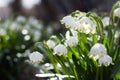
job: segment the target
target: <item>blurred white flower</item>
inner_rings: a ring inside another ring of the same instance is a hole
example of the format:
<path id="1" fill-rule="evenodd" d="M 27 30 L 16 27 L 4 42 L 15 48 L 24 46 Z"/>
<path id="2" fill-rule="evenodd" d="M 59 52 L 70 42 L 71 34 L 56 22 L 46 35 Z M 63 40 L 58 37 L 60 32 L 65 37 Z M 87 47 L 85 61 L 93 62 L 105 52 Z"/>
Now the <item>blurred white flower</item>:
<path id="1" fill-rule="evenodd" d="M 105 27 L 109 25 L 110 18 L 107 16 L 102 19 L 103 25 Z"/>
<path id="2" fill-rule="evenodd" d="M 3 36 L 7 34 L 6 30 L 4 28 L 0 28 L 0 36 Z"/>
<path id="3" fill-rule="evenodd" d="M 48 34 L 48 35 L 52 35 L 53 31 L 53 28 L 51 26 L 47 26 L 47 30 L 46 30 Z"/>
<path id="4" fill-rule="evenodd" d="M 10 30 L 14 31 L 21 30 L 23 28 L 20 26 L 21 25 L 16 22 L 12 22 L 10 26 L 8 26 Z"/>
<path id="5" fill-rule="evenodd" d="M 36 62 L 43 61 L 43 55 L 37 51 L 34 52 L 29 55 L 29 59 L 33 62 Z"/>
<path id="6" fill-rule="evenodd" d="M 29 49 L 25 50 L 25 52 L 23 53 L 23 57 L 26 57 L 30 55 L 31 54 Z"/>
<path id="7" fill-rule="evenodd" d="M 76 22 L 72 16 L 68 15 L 69 16 L 62 17 L 64 18 L 60 21 L 65 24 L 66 27 L 74 29 L 72 28 L 75 28 L 77 26 Z"/>
<path id="8" fill-rule="evenodd" d="M 36 26 L 41 25 L 39 23 L 39 19 L 38 21 L 35 17 L 31 16 L 30 18 L 29 16 L 28 22 L 29 24 L 36 27 Z"/>
<path id="9" fill-rule="evenodd" d="M 70 47 L 75 46 L 78 44 L 78 38 L 73 36 L 69 37 L 71 38 L 66 39 L 65 44 L 68 46 L 72 46 Z"/>
<path id="10" fill-rule="evenodd" d="M 94 59 L 98 59 L 107 54 L 107 51 L 104 45 L 100 43 L 96 43 L 90 50 L 90 57 L 91 55 Z"/>
<path id="11" fill-rule="evenodd" d="M 41 2 L 41 0 L 21 0 L 21 2 L 22 6 L 26 9 L 29 9 L 33 8 L 33 7 Z"/>
<path id="12" fill-rule="evenodd" d="M 27 19 L 23 16 L 18 16 L 16 19 L 17 22 L 25 22 L 26 20 Z"/>
<path id="13" fill-rule="evenodd" d="M 108 66 L 111 64 L 114 64 L 112 63 L 112 59 L 109 55 L 105 55 L 98 60 L 100 61 L 98 61 L 100 66 L 102 66 L 102 64 L 107 67 Z"/>
<path id="14" fill-rule="evenodd" d="M 24 40 L 28 41 L 29 39 L 30 41 L 31 37 L 30 35 L 25 35 L 24 38 Z"/>
<path id="15" fill-rule="evenodd" d="M 0 0 L 0 7 L 5 7 L 10 6 L 8 5 L 14 1 L 15 0 Z"/>
<path id="16" fill-rule="evenodd" d="M 20 32 L 24 35 L 28 34 L 28 30 L 24 29 Z"/>
<path id="17" fill-rule="evenodd" d="M 120 31 L 118 31 L 120 30 L 116 31 L 114 36 L 115 38 L 116 39 L 120 37 Z"/>
<path id="18" fill-rule="evenodd" d="M 36 41 L 40 40 L 41 36 L 42 36 L 41 31 L 38 30 L 34 30 L 33 34 L 32 32 L 33 36 L 33 40 Z"/>
<path id="19" fill-rule="evenodd" d="M 114 16 L 120 17 L 120 8 L 116 8 L 114 11 Z"/>
<path id="20" fill-rule="evenodd" d="M 52 40 L 48 40 L 47 42 L 47 46 L 51 49 L 53 49 L 55 46 L 55 42 Z"/>
<path id="21" fill-rule="evenodd" d="M 67 50 L 66 46 L 62 44 L 58 44 L 54 49 L 54 54 L 53 52 L 54 56 L 56 54 L 60 56 L 64 54 L 67 54 Z"/>

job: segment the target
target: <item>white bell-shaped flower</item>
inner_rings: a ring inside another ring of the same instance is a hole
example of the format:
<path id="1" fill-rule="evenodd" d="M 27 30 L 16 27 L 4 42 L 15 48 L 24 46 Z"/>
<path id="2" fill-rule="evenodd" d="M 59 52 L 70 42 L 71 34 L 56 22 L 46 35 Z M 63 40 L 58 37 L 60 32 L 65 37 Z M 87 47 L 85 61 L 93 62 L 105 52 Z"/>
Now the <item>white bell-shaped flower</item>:
<path id="1" fill-rule="evenodd" d="M 53 40 L 49 40 L 45 43 L 47 43 L 47 46 L 51 49 L 53 49 L 55 46 L 55 42 Z"/>
<path id="2" fill-rule="evenodd" d="M 116 8 L 114 11 L 114 16 L 120 17 L 120 8 Z"/>
<path id="3" fill-rule="evenodd" d="M 107 54 L 107 51 L 104 45 L 100 43 L 95 44 L 91 49 L 90 52 L 90 56 L 92 56 L 95 60 L 96 58 L 96 60 L 100 58 L 106 54 Z"/>
<path id="4" fill-rule="evenodd" d="M 110 18 L 107 16 L 103 18 L 102 21 L 104 27 L 108 26 L 109 24 Z"/>
<path id="5" fill-rule="evenodd" d="M 58 44 L 54 49 L 54 54 L 53 52 L 54 56 L 56 54 L 60 56 L 64 54 L 67 54 L 67 50 L 66 46 L 62 44 Z"/>
<path id="6" fill-rule="evenodd" d="M 88 17 L 82 17 L 77 23 L 78 27 L 77 25 L 76 30 L 80 30 L 79 31 L 87 34 L 90 33 L 95 33 L 96 32 L 96 28 L 94 24 L 90 18 Z"/>
<path id="7" fill-rule="evenodd" d="M 33 62 L 36 62 L 43 61 L 43 55 L 37 51 L 34 52 L 29 55 L 29 59 Z"/>
<path id="8" fill-rule="evenodd" d="M 72 28 L 72 29 L 76 27 L 77 26 L 76 22 L 72 16 L 68 15 L 69 16 L 62 17 L 64 18 L 60 21 L 66 25 L 66 27 Z"/>
<path id="9" fill-rule="evenodd" d="M 72 46 L 70 47 L 75 46 L 78 44 L 78 38 L 73 36 L 69 37 L 71 38 L 66 39 L 65 44 L 68 46 Z"/>
<path id="10" fill-rule="evenodd" d="M 109 55 L 105 55 L 98 60 L 100 61 L 98 61 L 100 66 L 104 65 L 105 66 L 107 67 L 108 66 L 111 64 L 114 64 L 112 63 L 112 59 Z"/>

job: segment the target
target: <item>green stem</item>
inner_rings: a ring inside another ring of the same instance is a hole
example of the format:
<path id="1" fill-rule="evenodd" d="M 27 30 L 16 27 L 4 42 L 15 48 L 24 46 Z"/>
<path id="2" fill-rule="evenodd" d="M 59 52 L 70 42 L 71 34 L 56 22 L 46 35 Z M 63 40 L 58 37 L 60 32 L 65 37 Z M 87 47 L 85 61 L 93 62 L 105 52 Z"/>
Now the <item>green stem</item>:
<path id="1" fill-rule="evenodd" d="M 103 68 L 101 66 L 100 71 L 100 80 L 103 80 Z"/>
<path id="2" fill-rule="evenodd" d="M 98 80 L 99 78 L 99 67 L 97 67 L 96 78 L 95 80 Z"/>
<path id="3" fill-rule="evenodd" d="M 78 80 L 79 80 L 78 77 L 75 67 L 74 65 L 74 67 L 75 79 Z"/>

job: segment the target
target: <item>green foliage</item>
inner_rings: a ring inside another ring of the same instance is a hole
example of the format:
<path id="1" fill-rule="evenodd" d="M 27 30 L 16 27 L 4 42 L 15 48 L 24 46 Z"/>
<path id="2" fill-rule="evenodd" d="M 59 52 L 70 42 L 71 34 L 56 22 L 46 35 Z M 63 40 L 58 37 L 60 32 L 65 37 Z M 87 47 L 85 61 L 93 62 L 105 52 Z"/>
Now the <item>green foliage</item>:
<path id="1" fill-rule="evenodd" d="M 120 78 L 119 76 L 120 72 L 120 42 L 119 44 L 120 39 L 120 35 L 119 31 L 120 31 L 119 25 L 119 21 L 120 17 L 115 15 L 114 10 L 119 7 L 117 6 L 120 4 L 119 0 L 113 7 L 110 14 L 110 18 L 109 25 L 105 26 L 103 25 L 104 23 L 100 17 L 96 15 L 92 12 L 84 13 L 85 12 L 76 11 L 70 14 L 66 17 L 61 20 L 62 24 L 65 24 L 66 27 L 70 33 L 69 35 L 74 37 L 74 33 L 72 33 L 72 30 L 74 30 L 77 32 L 78 44 L 75 46 L 68 46 L 65 41 L 67 40 L 66 35 L 65 38 L 62 34 L 62 38 L 60 37 L 55 37 L 54 39 L 50 38 L 51 40 L 55 41 L 56 45 L 59 44 L 63 44 L 66 46 L 67 50 L 67 54 L 64 54 L 60 56 L 56 53 L 54 56 L 55 51 L 54 48 L 52 49 L 49 48 L 49 46 L 45 40 L 43 43 L 45 51 L 46 50 L 45 52 L 49 58 L 50 61 L 54 68 L 54 73 L 62 74 L 63 75 L 74 76 L 74 78 L 68 77 L 68 80 L 74 80 L 72 79 L 79 80 L 119 80 Z M 107 51 L 107 55 L 109 55 L 112 60 L 109 65 L 106 66 L 103 64 L 100 66 L 99 60 L 97 60 L 90 56 L 90 51 L 93 45 L 97 44 L 95 43 L 100 43 L 104 45 Z M 89 25 L 89 23 L 96 26 L 96 32 L 94 33 L 91 32 L 92 28 L 90 28 L 90 32 L 83 32 L 88 29 L 91 25 Z M 86 22 L 87 23 L 81 22 L 79 22 L 83 17 L 87 19 Z M 87 29 L 86 28 L 82 28 L 79 26 L 83 25 L 82 26 L 86 25 L 89 26 Z M 57 65 L 58 63 L 60 66 L 59 68 Z M 61 53 L 59 50 L 59 54 Z M 71 21 L 71 22 L 69 21 L 70 19 Z M 107 33 L 107 34 L 105 33 L 106 31 Z M 74 26 L 75 25 L 77 26 Z M 61 50 L 62 52 L 62 49 Z"/>

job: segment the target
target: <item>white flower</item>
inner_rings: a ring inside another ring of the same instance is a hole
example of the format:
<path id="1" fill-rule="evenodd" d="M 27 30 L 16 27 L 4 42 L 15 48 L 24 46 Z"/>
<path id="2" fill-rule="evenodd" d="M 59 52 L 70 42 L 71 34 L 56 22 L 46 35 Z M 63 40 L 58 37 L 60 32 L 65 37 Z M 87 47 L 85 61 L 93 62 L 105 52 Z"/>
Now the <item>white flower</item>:
<path id="1" fill-rule="evenodd" d="M 66 31 L 65 35 L 66 39 L 70 38 L 70 31 Z"/>
<path id="2" fill-rule="evenodd" d="M 43 61 L 43 55 L 37 51 L 34 52 L 29 55 L 29 59 L 33 62 L 36 62 Z"/>
<path id="3" fill-rule="evenodd" d="M 102 19 L 103 25 L 105 27 L 109 25 L 110 18 L 107 16 Z"/>
<path id="4" fill-rule="evenodd" d="M 69 37 L 71 38 L 66 39 L 65 44 L 67 44 L 69 46 L 76 46 L 78 43 L 78 38 L 73 36 Z"/>
<path id="5" fill-rule="evenodd" d="M 109 55 L 105 55 L 98 60 L 100 61 L 98 61 L 100 66 L 102 66 L 102 64 L 107 67 L 108 66 L 111 64 L 114 64 L 112 63 L 112 59 Z"/>
<path id="6" fill-rule="evenodd" d="M 62 44 L 58 44 L 54 49 L 54 55 L 57 54 L 60 56 L 64 54 L 67 54 L 67 50 L 66 46 Z"/>
<path id="7" fill-rule="evenodd" d="M 114 36 L 115 38 L 116 39 L 120 37 L 120 31 L 118 31 L 120 30 L 116 31 Z"/>
<path id="8" fill-rule="evenodd" d="M 48 39 L 47 44 L 50 49 L 53 49 L 55 46 L 55 42 L 53 40 L 49 40 Z"/>
<path id="9" fill-rule="evenodd" d="M 104 55 L 107 54 L 107 51 L 104 45 L 100 43 L 95 44 L 91 49 L 90 52 L 90 56 L 91 56 L 95 59 L 99 59 L 100 58 Z"/>
<path id="10" fill-rule="evenodd" d="M 90 19 L 87 17 L 82 17 L 77 23 L 77 27 L 75 28 L 81 32 L 88 34 L 89 33 L 95 33 L 96 32 L 96 28 L 94 24 L 91 19 Z"/>
<path id="11" fill-rule="evenodd" d="M 120 8 L 116 8 L 114 11 L 114 16 L 120 17 Z"/>
<path id="12" fill-rule="evenodd" d="M 68 16 L 63 17 L 62 21 L 61 19 L 62 23 L 64 23 L 66 27 L 75 28 L 77 26 L 76 22 L 72 16 L 68 15 Z"/>

